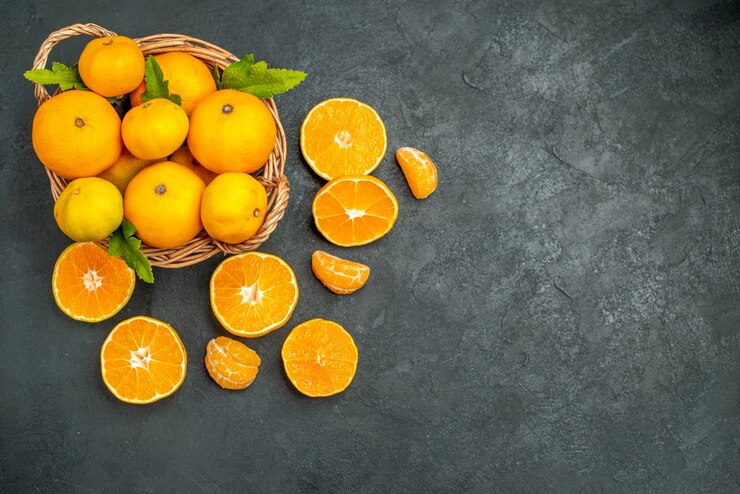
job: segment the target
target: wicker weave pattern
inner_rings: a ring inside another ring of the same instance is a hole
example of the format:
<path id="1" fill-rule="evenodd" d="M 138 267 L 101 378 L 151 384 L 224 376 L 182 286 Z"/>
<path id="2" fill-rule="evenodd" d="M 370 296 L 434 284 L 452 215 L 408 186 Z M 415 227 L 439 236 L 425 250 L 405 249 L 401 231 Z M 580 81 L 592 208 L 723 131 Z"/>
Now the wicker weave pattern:
<path id="1" fill-rule="evenodd" d="M 232 254 L 254 250 L 267 240 L 284 214 L 289 197 L 290 187 L 284 172 L 286 153 L 286 137 L 273 99 L 263 100 L 272 113 L 277 126 L 277 139 L 275 147 L 267 162 L 256 178 L 266 187 L 268 194 L 268 211 L 264 224 L 255 236 L 240 244 L 225 244 L 209 237 L 205 232 L 201 232 L 197 237 L 182 246 L 172 249 L 161 249 L 142 244 L 142 251 L 154 266 L 176 268 L 192 265 L 207 259 L 220 252 Z M 157 34 L 133 40 L 141 47 L 145 56 L 172 51 L 181 51 L 197 57 L 211 68 L 215 65 L 222 69 L 239 60 L 233 54 L 213 44 L 194 38 L 178 34 Z M 59 42 L 74 36 L 87 35 L 101 37 L 117 34 L 94 24 L 75 24 L 51 33 L 41 46 L 33 64 L 34 69 L 45 68 L 51 50 Z M 70 181 L 63 178 L 46 169 L 50 181 L 51 191 L 55 201 Z M 51 97 L 43 85 L 35 85 L 34 93 L 39 105 Z M 99 244 L 107 249 L 107 239 Z"/>

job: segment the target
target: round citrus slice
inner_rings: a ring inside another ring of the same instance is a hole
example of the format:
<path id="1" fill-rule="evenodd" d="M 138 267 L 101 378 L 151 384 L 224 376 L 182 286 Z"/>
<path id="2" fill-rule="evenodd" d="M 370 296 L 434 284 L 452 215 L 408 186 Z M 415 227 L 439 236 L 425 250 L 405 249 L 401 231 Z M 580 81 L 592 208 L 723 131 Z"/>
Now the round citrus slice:
<path id="1" fill-rule="evenodd" d="M 365 103 L 349 98 L 334 98 L 323 101 L 312 108 L 304 119 L 301 129 L 300 138 L 301 149 L 306 162 L 318 175 L 327 180 L 342 176 L 351 175 L 369 174 L 379 165 L 385 155 L 387 148 L 386 130 L 383 122 L 377 112 Z"/>
<path id="2" fill-rule="evenodd" d="M 114 327 L 102 345 L 100 357 L 102 378 L 107 387 L 115 397 L 124 402 L 135 404 L 146 404 L 154 402 L 173 394 L 181 385 L 185 378 L 187 359 L 185 347 L 174 329 L 168 324 L 153 318 L 142 316 L 137 316 L 123 321 Z"/>
<path id="3" fill-rule="evenodd" d="M 282 348 L 282 357 L 287 377 L 298 391 L 309 397 L 325 397 L 340 393 L 349 386 L 355 374 L 358 361 L 358 350 L 350 334 L 337 323 L 322 319 L 314 319 L 296 326 L 287 337 Z"/>
<path id="4" fill-rule="evenodd" d="M 132 295 L 135 284 L 135 273 L 119 258 L 109 256 L 105 250 L 91 242 L 78 242 L 72 244 L 63 251 L 55 263 L 52 278 L 52 289 L 56 303 L 65 314 L 76 320 L 87 322 L 98 322 L 112 317 L 124 307 Z"/>
<path id="5" fill-rule="evenodd" d="M 215 316 L 225 329 L 236 335 L 250 338 L 264 335 L 284 325 L 293 313 L 299 297 L 299 292 L 295 274 L 288 264 L 277 256 L 255 252 L 249 252 L 227 258 L 216 269 L 211 277 L 210 288 L 211 306 Z"/>
<path id="6" fill-rule="evenodd" d="M 438 182 L 438 175 L 437 168 L 428 155 L 412 147 L 401 147 L 396 152 L 396 157 L 414 197 L 418 199 L 423 199 L 427 197 L 436 189 Z"/>
<path id="7" fill-rule="evenodd" d="M 350 294 L 362 288 L 368 279 L 370 272 L 370 268 L 363 264 L 356 262 L 347 260 L 334 256 L 323 251 L 315 251 L 312 256 L 311 268 L 313 272 L 322 284 L 335 294 Z"/>
<path id="8" fill-rule="evenodd" d="M 233 339 L 221 336 L 210 341 L 207 346 L 207 351 L 205 359 L 205 364 L 209 374 L 217 384 L 226 389 L 236 390 L 246 388 L 255 380 L 261 360 L 255 352 L 245 345 Z"/>
<path id="9" fill-rule="evenodd" d="M 312 210 L 316 227 L 326 239 L 337 245 L 346 247 L 364 245 L 379 239 L 392 229 L 398 215 L 398 202 L 388 187 L 380 180 L 371 176 L 360 175 L 335 178 L 319 190 L 314 199 Z"/>

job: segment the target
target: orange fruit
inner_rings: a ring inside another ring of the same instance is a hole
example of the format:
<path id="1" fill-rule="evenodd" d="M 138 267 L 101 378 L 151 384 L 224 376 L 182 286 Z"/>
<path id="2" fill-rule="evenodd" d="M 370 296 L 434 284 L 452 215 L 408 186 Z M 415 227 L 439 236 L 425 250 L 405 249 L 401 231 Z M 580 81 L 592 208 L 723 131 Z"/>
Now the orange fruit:
<path id="1" fill-rule="evenodd" d="M 94 92 L 106 97 L 113 97 L 128 93 L 133 90 L 142 82 L 145 72 L 145 61 L 141 49 L 132 39 L 124 36 L 109 36 L 95 39 L 87 44 L 79 58 L 78 67 L 81 78 L 87 87 Z"/>
<path id="2" fill-rule="evenodd" d="M 261 360 L 255 352 L 245 345 L 230 338 L 221 336 L 209 341 L 205 360 L 205 364 L 209 374 L 217 384 L 226 389 L 243 389 L 247 387 L 255 380 Z"/>
<path id="3" fill-rule="evenodd" d="M 265 220 L 268 200 L 265 188 L 252 176 L 244 173 L 228 172 L 216 177 L 205 189 L 201 203 L 201 219 L 205 229 L 211 237 L 226 243 L 235 244 L 243 242 L 252 237 L 259 231 Z"/>
<path id="4" fill-rule="evenodd" d="M 252 173 L 261 168 L 268 159 L 276 143 L 277 127 L 271 112 L 262 100 L 248 93 L 231 89 L 223 89 L 210 94 L 203 98 L 191 114 L 188 146 L 192 154 L 203 166 L 216 173 L 233 172 Z"/>
<path id="5" fill-rule="evenodd" d="M 372 176 L 360 175 L 341 177 L 333 179 L 322 187 L 315 196 L 312 209 L 316 227 L 326 239 L 337 245 L 346 247 L 364 245 L 379 239 L 392 229 L 398 215 L 398 203 L 390 189 L 380 180 Z"/>
<path id="6" fill-rule="evenodd" d="M 42 164 L 60 176 L 70 179 L 94 176 L 111 166 L 119 157 L 122 149 L 121 132 L 121 120 L 112 106 L 102 97 L 90 91 L 70 90 L 61 93 L 43 103 L 37 110 L 33 120 L 32 133 L 33 148 Z"/>
<path id="7" fill-rule="evenodd" d="M 339 294 L 350 294 L 362 288 L 368 279 L 370 272 L 370 267 L 360 263 L 342 259 L 322 251 L 315 251 L 312 256 L 311 264 L 312 270 L 321 283 L 334 293 Z"/>
<path id="8" fill-rule="evenodd" d="M 127 149 L 135 156 L 141 159 L 157 159 L 171 154 L 181 146 L 188 134 L 189 123 L 188 116 L 180 106 L 167 99 L 157 98 L 129 110 L 124 117 L 121 127 L 121 133 Z"/>
<path id="9" fill-rule="evenodd" d="M 180 165 L 165 161 L 148 166 L 133 178 L 126 189 L 124 196 L 124 215 L 137 229 L 136 235 L 143 241 L 151 246 L 162 248 L 172 248 L 182 245 L 196 236 L 202 228 L 200 217 L 200 204 L 205 185 L 195 173 Z"/>
<path id="10" fill-rule="evenodd" d="M 215 269 L 210 282 L 210 294 L 211 306 L 215 316 L 225 329 L 236 335 L 250 338 L 264 335 L 284 325 L 290 318 L 297 304 L 299 293 L 295 274 L 289 265 L 277 256 L 255 252 L 249 252 L 227 258 Z"/>
<path id="11" fill-rule="evenodd" d="M 412 147 L 401 147 L 396 152 L 396 157 L 413 194 L 418 199 L 423 199 L 427 197 L 436 189 L 438 182 L 438 177 L 437 168 L 429 157 L 424 153 Z"/>
<path id="12" fill-rule="evenodd" d="M 120 191 L 112 184 L 98 177 L 76 179 L 69 183 L 60 195 L 54 206 L 54 217 L 59 227 L 67 236 L 76 241 L 101 241 L 106 238 L 118 228 L 123 218 L 123 201 Z"/>
<path id="13" fill-rule="evenodd" d="M 287 337 L 283 345 L 281 353 L 285 370 L 288 378 L 298 391 L 309 397 L 326 397 L 340 393 L 349 386 L 355 374 L 358 361 L 358 350 L 350 334 L 337 323 L 322 319 L 314 319 L 296 326 Z"/>
<path id="14" fill-rule="evenodd" d="M 186 167 L 190 169 L 203 180 L 206 185 L 210 184 L 217 175 L 204 167 L 194 158 L 192 154 L 186 146 L 183 146 L 178 149 L 170 156 L 169 161 L 171 161 Z"/>
<path id="15" fill-rule="evenodd" d="M 189 115 L 197 104 L 207 95 L 216 91 L 216 85 L 212 75 L 206 64 L 190 54 L 179 52 L 169 52 L 154 56 L 162 70 L 164 80 L 169 81 L 168 87 L 170 94 L 178 94 L 181 98 L 181 105 L 185 112 Z M 141 104 L 141 94 L 147 89 L 144 81 L 140 86 L 131 93 L 131 101 L 132 107 Z"/>
<path id="16" fill-rule="evenodd" d="M 101 371 L 103 381 L 112 394 L 121 401 L 133 404 L 145 404 L 152 403 L 173 394 L 181 385 L 185 379 L 187 360 L 186 350 L 180 338 L 172 326 L 162 321 L 144 316 L 136 316 L 123 321 L 114 327 L 105 340 L 100 351 Z"/>
<path id="17" fill-rule="evenodd" d="M 153 160 L 146 160 L 135 157 L 124 147 L 118 160 L 113 165 L 97 175 L 98 178 L 101 178 L 113 184 L 123 194 L 128 184 L 138 172 L 149 165 L 163 160 L 165 158 L 160 158 Z"/>
<path id="18" fill-rule="evenodd" d="M 124 307 L 132 295 L 135 283 L 134 271 L 119 258 L 109 256 L 105 250 L 91 242 L 78 242 L 70 245 L 61 253 L 54 266 L 52 278 L 52 290 L 57 305 L 64 313 L 73 319 L 86 322 L 98 322 L 112 317 Z"/>
<path id="19" fill-rule="evenodd" d="M 387 140 L 385 126 L 377 112 L 365 103 L 349 98 L 334 98 L 323 101 L 312 108 L 303 121 L 300 134 L 300 145 L 304 158 L 311 168 L 321 177 L 328 180 L 342 176 L 369 174 L 380 164 L 387 150 Z"/>

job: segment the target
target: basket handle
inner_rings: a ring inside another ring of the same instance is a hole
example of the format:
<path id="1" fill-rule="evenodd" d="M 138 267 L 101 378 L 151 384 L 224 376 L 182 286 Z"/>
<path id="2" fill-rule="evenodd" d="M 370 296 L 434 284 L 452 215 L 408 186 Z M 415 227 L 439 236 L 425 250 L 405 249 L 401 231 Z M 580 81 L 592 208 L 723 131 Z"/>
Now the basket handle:
<path id="1" fill-rule="evenodd" d="M 46 67 L 49 55 L 53 47 L 61 41 L 79 35 L 87 35 L 99 37 L 114 36 L 117 34 L 93 23 L 82 24 L 78 23 L 58 30 L 51 33 L 41 45 L 39 51 L 34 60 L 33 69 L 42 69 Z M 34 95 L 37 100 L 39 105 L 51 97 L 45 87 L 39 84 L 35 84 Z"/>

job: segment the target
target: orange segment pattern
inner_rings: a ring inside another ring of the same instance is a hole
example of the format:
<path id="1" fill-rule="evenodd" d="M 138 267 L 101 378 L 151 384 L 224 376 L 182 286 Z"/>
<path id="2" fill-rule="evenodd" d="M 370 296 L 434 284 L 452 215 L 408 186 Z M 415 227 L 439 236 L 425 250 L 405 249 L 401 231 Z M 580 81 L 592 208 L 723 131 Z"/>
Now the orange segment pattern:
<path id="1" fill-rule="evenodd" d="M 358 359 L 358 350 L 351 336 L 337 323 L 322 319 L 313 319 L 295 327 L 285 341 L 282 350 L 282 358 L 287 376 L 299 392 L 311 397 L 326 397 L 342 392 L 352 381 L 356 371 Z"/>
<path id="2" fill-rule="evenodd" d="M 170 325 L 149 317 L 139 316 L 121 322 L 113 329 L 105 341 L 101 350 L 101 369 L 103 380 L 111 392 L 122 401 L 135 404 L 151 403 L 170 395 L 179 388 L 185 378 L 187 357 L 185 349 L 178 335 Z"/>

